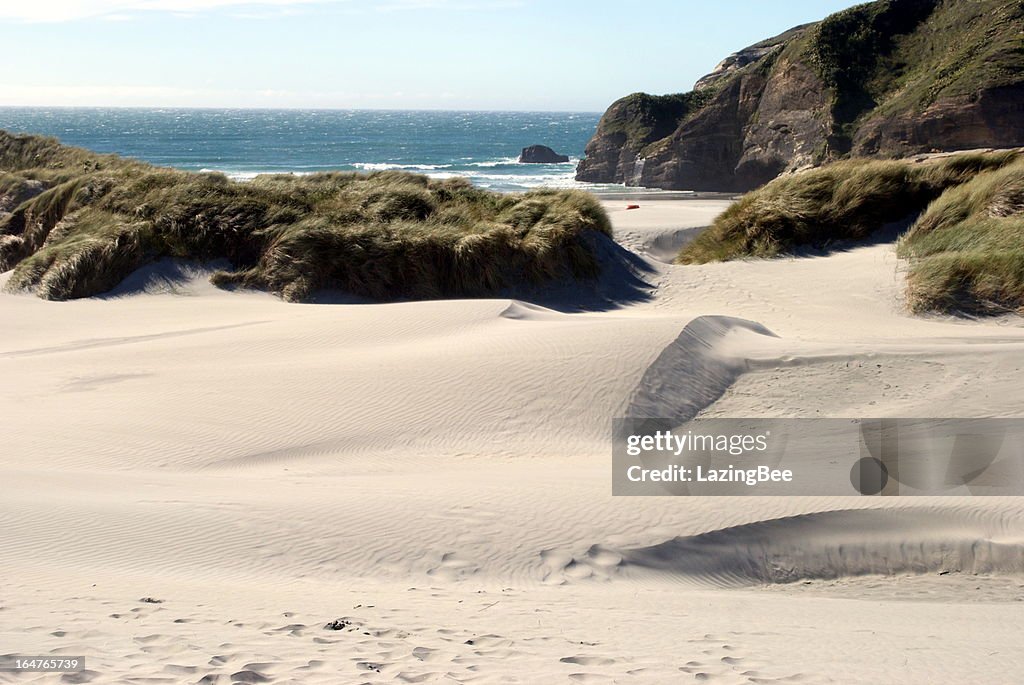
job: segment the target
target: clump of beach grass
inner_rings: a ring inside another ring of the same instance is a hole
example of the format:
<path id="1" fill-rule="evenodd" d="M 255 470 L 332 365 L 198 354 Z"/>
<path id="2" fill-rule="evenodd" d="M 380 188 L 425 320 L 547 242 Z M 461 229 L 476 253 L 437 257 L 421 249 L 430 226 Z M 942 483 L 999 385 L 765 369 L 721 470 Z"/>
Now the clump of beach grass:
<path id="1" fill-rule="evenodd" d="M 234 268 L 214 274 L 214 283 L 267 289 L 290 301 L 307 300 L 317 289 L 336 288 L 381 300 L 486 295 L 507 288 L 568 278 L 589 279 L 598 273 L 594 235 L 611 235 L 611 224 L 596 198 L 584 192 L 540 190 L 518 195 L 503 195 L 476 188 L 464 179 L 435 180 L 405 172 L 335 173 L 260 176 L 250 182 L 235 182 L 220 174 L 188 173 L 61 145 L 55 139 L 0 133 L 0 199 L 14 205 L 0 214 L 0 270 L 15 269 L 5 288 L 11 291 L 31 291 L 48 300 L 82 297 L 110 290 L 137 267 L 165 256 L 206 261 L 227 258 Z"/>
<path id="2" fill-rule="evenodd" d="M 743 197 L 678 254 L 677 263 L 694 264 L 745 258 L 774 257 L 807 246 L 823 249 L 864 239 L 887 224 L 916 219 L 898 243 L 899 255 L 908 260 L 907 297 L 911 310 L 987 314 L 1024 310 L 1024 155 L 1016 151 L 966 153 L 919 162 L 849 159 L 777 179 Z"/>
<path id="3" fill-rule="evenodd" d="M 844 160 L 807 171 L 781 177 L 745 195 L 715 220 L 714 224 L 681 249 L 676 261 L 682 264 L 695 264 L 751 257 L 773 257 L 806 246 L 825 249 L 839 242 L 862 240 L 884 225 L 912 218 L 948 189 L 963 184 L 983 172 L 1002 168 L 1020 158 L 1018 152 L 963 154 L 924 163 L 858 159 Z"/>
<path id="4" fill-rule="evenodd" d="M 908 302 L 913 310 L 993 314 L 1024 310 L 1024 158 L 1006 167 L 978 175 L 970 181 L 948 191 L 930 205 L 898 243 L 899 254 L 909 260 L 908 281 Z"/>
<path id="5" fill-rule="evenodd" d="M 60 225 L 61 237 L 49 243 L 18 265 L 7 285 L 11 291 L 36 289 L 48 299 L 63 300 L 87 296 L 108 291 L 118 285 L 125 276 L 145 263 L 147 254 L 153 248 L 152 231 L 143 223 L 130 223 L 105 211 L 93 209 L 83 209 L 65 218 Z"/>
<path id="6" fill-rule="evenodd" d="M 597 275 L 598 263 L 583 236 L 587 230 L 611 235 L 608 221 L 594 198 L 582 192 L 537 191 L 508 200 L 491 200 L 492 210 L 479 219 L 472 215 L 483 208 L 473 202 L 462 208 L 449 207 L 438 217 L 432 211 L 421 217 L 426 204 L 437 202 L 437 193 L 413 194 L 402 188 L 397 193 L 381 198 L 367 199 L 368 216 L 356 215 L 340 223 L 317 214 L 272 231 L 259 261 L 248 270 L 214 275 L 215 284 L 235 284 L 272 290 L 291 302 L 307 299 L 317 289 L 334 288 L 378 299 L 480 296 L 516 284 L 539 284 L 562 277 L 589 278 Z M 442 196 L 456 187 L 440 185 Z M 379 211 L 388 211 L 388 220 L 381 220 Z"/>

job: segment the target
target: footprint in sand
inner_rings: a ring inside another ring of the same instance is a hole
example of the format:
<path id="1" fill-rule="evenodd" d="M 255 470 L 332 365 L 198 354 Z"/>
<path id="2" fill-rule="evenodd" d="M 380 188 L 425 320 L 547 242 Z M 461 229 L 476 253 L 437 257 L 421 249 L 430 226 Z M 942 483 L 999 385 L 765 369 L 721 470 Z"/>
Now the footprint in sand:
<path id="1" fill-rule="evenodd" d="M 447 581 L 451 581 L 475 574 L 479 569 L 478 564 L 454 552 L 447 552 L 442 556 L 440 564 L 432 568 L 428 569 L 427 574 L 432 577 L 439 578 Z"/>
<path id="2" fill-rule="evenodd" d="M 610 658 L 593 656 L 578 655 L 576 656 L 569 656 L 561 658 L 559 662 L 586 666 L 601 666 L 614 664 L 615 660 Z"/>
<path id="3" fill-rule="evenodd" d="M 432 660 L 436 657 L 437 650 L 435 649 L 424 647 L 417 647 L 412 650 L 412 656 L 417 659 L 424 662 Z"/>

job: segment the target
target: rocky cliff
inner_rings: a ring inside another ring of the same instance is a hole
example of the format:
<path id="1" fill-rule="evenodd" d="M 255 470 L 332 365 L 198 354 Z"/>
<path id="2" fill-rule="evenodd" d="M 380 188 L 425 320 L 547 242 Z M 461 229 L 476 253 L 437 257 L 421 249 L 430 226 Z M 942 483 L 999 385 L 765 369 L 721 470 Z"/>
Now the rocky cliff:
<path id="1" fill-rule="evenodd" d="M 672 189 L 744 191 L 762 184 L 784 172 L 849 156 L 900 157 L 923 152 L 1024 145 L 1024 0 L 880 0 L 841 11 L 817 23 L 800 26 L 730 55 L 686 94 L 656 96 L 637 93 L 614 102 L 602 118 L 577 170 L 577 180 Z"/>

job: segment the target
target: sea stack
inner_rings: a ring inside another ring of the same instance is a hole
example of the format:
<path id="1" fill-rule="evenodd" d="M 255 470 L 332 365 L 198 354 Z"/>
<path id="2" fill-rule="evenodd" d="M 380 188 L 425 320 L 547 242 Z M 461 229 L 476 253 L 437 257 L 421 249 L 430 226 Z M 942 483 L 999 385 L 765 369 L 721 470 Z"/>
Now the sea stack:
<path id="1" fill-rule="evenodd" d="M 532 145 L 522 149 L 519 159 L 519 163 L 535 163 L 544 164 L 565 163 L 569 161 L 569 156 L 559 154 L 549 147 L 542 145 Z"/>

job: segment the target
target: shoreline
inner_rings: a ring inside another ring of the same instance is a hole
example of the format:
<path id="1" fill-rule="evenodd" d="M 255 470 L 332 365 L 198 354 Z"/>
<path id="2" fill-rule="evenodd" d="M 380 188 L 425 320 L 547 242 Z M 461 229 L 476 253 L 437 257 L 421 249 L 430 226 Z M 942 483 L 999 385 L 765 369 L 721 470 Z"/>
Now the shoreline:
<path id="1" fill-rule="evenodd" d="M 643 189 L 635 191 L 624 190 L 622 193 L 605 191 L 587 191 L 596 196 L 603 201 L 614 201 L 619 200 L 632 202 L 649 201 L 724 200 L 732 201 L 739 197 L 740 193 L 711 191 L 675 191 L 652 189 Z"/>

